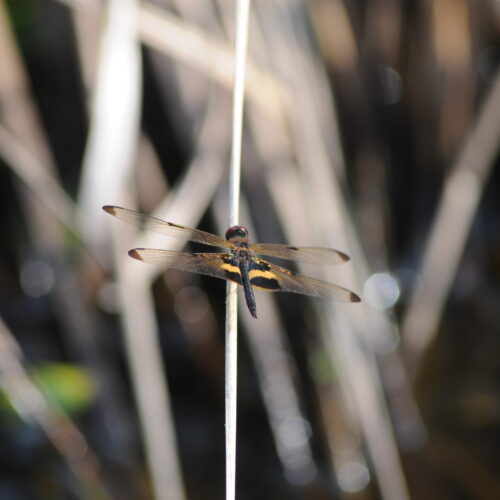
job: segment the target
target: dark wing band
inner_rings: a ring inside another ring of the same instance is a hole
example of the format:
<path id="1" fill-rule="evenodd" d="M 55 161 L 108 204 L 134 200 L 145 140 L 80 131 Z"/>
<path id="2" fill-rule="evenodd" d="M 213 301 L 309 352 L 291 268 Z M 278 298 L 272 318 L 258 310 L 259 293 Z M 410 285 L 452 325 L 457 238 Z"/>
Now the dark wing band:
<path id="1" fill-rule="evenodd" d="M 145 262 L 153 264 L 190 272 L 214 277 L 224 279 L 228 279 L 241 285 L 241 276 L 239 268 L 232 254 L 224 253 L 194 253 L 178 252 L 156 249 L 135 248 L 129 251 L 129 255 L 135 259 Z"/>

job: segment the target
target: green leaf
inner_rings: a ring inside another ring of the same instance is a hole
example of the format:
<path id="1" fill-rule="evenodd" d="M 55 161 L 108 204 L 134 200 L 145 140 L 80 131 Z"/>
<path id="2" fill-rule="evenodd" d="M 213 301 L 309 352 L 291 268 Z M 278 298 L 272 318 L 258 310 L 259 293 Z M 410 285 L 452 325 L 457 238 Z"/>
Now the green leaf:
<path id="1" fill-rule="evenodd" d="M 43 390 L 58 403 L 59 406 L 70 415 L 74 415 L 83 411 L 88 408 L 95 398 L 96 391 L 95 386 L 88 372 L 76 365 L 61 363 L 46 363 L 34 369 L 32 375 L 35 382 L 40 385 Z"/>

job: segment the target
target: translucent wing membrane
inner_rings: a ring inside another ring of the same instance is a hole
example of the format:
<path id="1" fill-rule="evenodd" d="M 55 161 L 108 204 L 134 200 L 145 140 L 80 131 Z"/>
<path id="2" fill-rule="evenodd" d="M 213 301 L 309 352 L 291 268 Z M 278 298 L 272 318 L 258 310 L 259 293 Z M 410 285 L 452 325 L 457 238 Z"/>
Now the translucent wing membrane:
<path id="1" fill-rule="evenodd" d="M 239 268 L 234 261 L 234 255 L 225 253 L 196 253 L 178 252 L 165 250 L 155 249 L 136 248 L 129 251 L 129 255 L 138 260 L 157 265 L 195 273 L 223 279 L 229 279 L 239 284 L 241 283 Z"/>
<path id="2" fill-rule="evenodd" d="M 293 260 L 306 263 L 321 264 L 338 264 L 348 261 L 349 257 L 345 253 L 332 249 L 316 247 L 296 247 L 287 245 L 267 243 L 261 244 L 250 244 L 250 250 L 258 254 L 266 255 L 288 260 Z"/>
<path id="3" fill-rule="evenodd" d="M 289 270 L 260 259 L 253 259 L 249 274 L 250 282 L 254 287 L 268 291 L 277 291 L 297 293 L 305 295 L 324 297 L 329 297 L 339 301 L 348 302 L 359 302 L 360 298 L 351 291 L 340 286 L 294 273 Z M 213 253 L 189 253 L 155 249 L 137 248 L 129 251 L 129 255 L 134 258 L 148 263 L 223 279 L 229 279 L 241 285 L 241 277 L 237 262 L 232 254 L 224 253 L 219 254 Z"/>
<path id="4" fill-rule="evenodd" d="M 150 230 L 168 236 L 187 240 L 221 248 L 232 248 L 233 244 L 227 240 L 216 235 L 195 229 L 164 221 L 159 219 L 139 212 L 124 208 L 115 206 L 104 206 L 103 210 L 121 220 L 144 230 Z"/>
<path id="5" fill-rule="evenodd" d="M 353 292 L 340 286 L 294 273 L 289 270 L 260 259 L 254 259 L 255 264 L 249 273 L 250 278 L 250 282 L 254 287 L 270 291 L 277 291 L 297 293 L 312 296 L 327 297 L 344 302 L 360 302 L 361 299 Z"/>

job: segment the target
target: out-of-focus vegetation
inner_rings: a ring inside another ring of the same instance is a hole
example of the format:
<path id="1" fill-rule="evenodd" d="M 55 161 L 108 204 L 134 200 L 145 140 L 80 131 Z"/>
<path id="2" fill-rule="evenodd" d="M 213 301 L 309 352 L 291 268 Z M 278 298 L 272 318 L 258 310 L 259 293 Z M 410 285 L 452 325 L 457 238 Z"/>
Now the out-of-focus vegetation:
<path id="1" fill-rule="evenodd" d="M 252 3 L 243 156 L 241 223 L 250 228 L 252 240 L 339 248 L 353 259 L 335 269 L 302 268 L 302 272 L 352 288 L 364 298 L 362 304 L 347 305 L 289 295 L 256 294 L 259 319 L 253 321 L 241 300 L 237 480 L 237 499 L 500 499 L 499 451 L 500 447 L 500 181 L 497 162 L 500 139 L 500 5 L 495 0 L 445 0 L 404 2 L 393 0 L 256 0 Z M 182 242 L 140 234 L 100 210 L 105 203 L 124 206 L 222 235 L 227 227 L 227 178 L 230 144 L 234 2 L 219 0 L 108 0 L 5 0 L 0 3 L 0 439 L 0 500 L 37 498 L 220 499 L 224 494 L 224 283 L 219 280 L 163 270 L 131 261 L 126 252 L 135 245 L 181 249 Z"/>

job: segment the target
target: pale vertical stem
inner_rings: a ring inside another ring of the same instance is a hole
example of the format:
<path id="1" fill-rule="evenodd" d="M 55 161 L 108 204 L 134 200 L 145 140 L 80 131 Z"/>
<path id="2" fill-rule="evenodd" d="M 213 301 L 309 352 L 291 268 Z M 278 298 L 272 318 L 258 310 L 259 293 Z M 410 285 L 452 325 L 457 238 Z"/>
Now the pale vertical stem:
<path id="1" fill-rule="evenodd" d="M 249 12 L 250 0 L 239 0 L 237 6 L 237 16 L 235 50 L 235 68 L 234 79 L 233 102 L 232 147 L 230 171 L 229 200 L 229 225 L 232 226 L 238 224 L 239 212 L 239 197 L 241 165 L 241 153 L 244 97 L 246 60 Z"/>
<path id="2" fill-rule="evenodd" d="M 235 46 L 235 63 L 233 101 L 232 146 L 229 183 L 229 226 L 238 224 L 239 214 L 239 199 L 241 168 L 241 153 L 246 59 L 250 0 L 238 0 L 237 5 L 237 12 Z M 228 281 L 226 308 L 225 378 L 226 382 L 225 393 L 226 445 L 226 500 L 235 500 L 236 452 L 237 386 L 237 301 L 236 284 Z"/>

